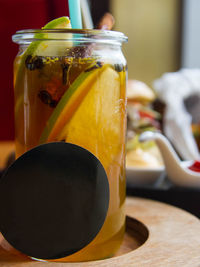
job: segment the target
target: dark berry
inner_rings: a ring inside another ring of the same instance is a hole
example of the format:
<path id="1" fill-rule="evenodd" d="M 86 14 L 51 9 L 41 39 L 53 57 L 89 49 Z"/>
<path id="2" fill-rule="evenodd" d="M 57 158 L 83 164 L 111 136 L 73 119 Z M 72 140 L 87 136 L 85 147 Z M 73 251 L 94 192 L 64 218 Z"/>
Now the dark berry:
<path id="1" fill-rule="evenodd" d="M 34 61 L 35 63 L 36 68 L 38 69 L 42 69 L 44 65 L 42 57 L 35 57 Z"/>
<path id="2" fill-rule="evenodd" d="M 97 65 L 98 67 L 102 67 L 103 66 L 102 62 L 98 61 L 97 60 Z"/>
<path id="3" fill-rule="evenodd" d="M 44 104 L 46 104 L 50 106 L 51 108 L 55 108 L 58 102 L 56 100 L 52 99 L 52 97 L 49 92 L 48 92 L 45 90 L 41 90 L 38 95 L 38 96 Z"/>
<path id="4" fill-rule="evenodd" d="M 30 71 L 37 69 L 41 69 L 44 65 L 42 58 L 43 57 L 36 56 L 32 57 L 34 56 L 28 55 L 25 61 L 25 65 L 27 69 L 32 70 Z"/>
<path id="5" fill-rule="evenodd" d="M 38 96 L 44 104 L 46 104 L 50 105 L 51 101 L 52 103 L 52 98 L 50 94 L 45 90 L 41 90 L 38 95 Z"/>
<path id="6" fill-rule="evenodd" d="M 32 61 L 32 56 L 30 55 L 28 55 L 25 61 L 25 66 L 26 64 L 27 69 L 32 70 L 36 69 L 35 68 L 35 66 L 33 62 Z"/>
<path id="7" fill-rule="evenodd" d="M 124 70 L 124 65 L 122 64 L 114 64 L 114 69 L 118 72 L 120 72 Z"/>

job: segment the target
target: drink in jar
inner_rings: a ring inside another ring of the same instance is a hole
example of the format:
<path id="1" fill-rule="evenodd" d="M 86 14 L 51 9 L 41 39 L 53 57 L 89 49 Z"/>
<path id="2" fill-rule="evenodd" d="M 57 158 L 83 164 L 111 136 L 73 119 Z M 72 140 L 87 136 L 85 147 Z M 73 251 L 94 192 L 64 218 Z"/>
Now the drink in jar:
<path id="1" fill-rule="evenodd" d="M 102 228 L 94 240 L 87 246 L 78 252 L 65 258 L 66 261 L 85 261 L 105 258 L 113 255 L 119 247 L 123 239 L 125 224 L 125 214 L 124 210 L 125 194 L 125 142 L 126 120 L 126 62 L 121 50 L 121 42 L 125 40 L 124 34 L 113 32 L 106 33 L 96 30 L 82 30 L 77 32 L 72 30 L 52 30 L 46 31 L 42 29 L 39 33 L 26 31 L 15 34 L 14 41 L 20 44 L 20 51 L 15 59 L 14 68 L 15 111 L 16 155 L 18 157 L 28 150 L 38 145 L 50 142 L 66 142 L 78 145 L 90 151 L 99 159 L 106 171 L 110 188 L 110 199 L 107 217 Z"/>

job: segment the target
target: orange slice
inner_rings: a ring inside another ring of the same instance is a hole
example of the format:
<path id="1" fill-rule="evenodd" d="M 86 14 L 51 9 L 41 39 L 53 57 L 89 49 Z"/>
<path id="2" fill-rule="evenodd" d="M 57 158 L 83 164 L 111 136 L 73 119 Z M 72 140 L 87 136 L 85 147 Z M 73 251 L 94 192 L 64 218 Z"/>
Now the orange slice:
<path id="1" fill-rule="evenodd" d="M 92 71 L 87 72 L 87 71 L 82 72 L 69 88 L 63 96 L 49 119 L 43 132 L 40 139 L 40 144 L 47 142 L 55 141 L 62 130 L 66 124 L 71 118 L 76 110 L 79 106 L 84 98 L 90 90 L 95 82 L 101 75 L 108 67 L 108 65 L 105 65 L 101 68 L 99 68 Z"/>
<path id="2" fill-rule="evenodd" d="M 57 139 L 61 140 L 65 139 L 65 141 L 79 145 L 87 149 L 99 158 L 105 169 L 109 166 L 120 152 L 122 147 L 121 128 L 122 122 L 120 96 L 121 96 L 120 87 L 120 76 L 114 69 L 109 66 L 106 66 L 99 76 L 93 83 L 86 97 L 82 101 L 70 121 L 66 125 Z"/>

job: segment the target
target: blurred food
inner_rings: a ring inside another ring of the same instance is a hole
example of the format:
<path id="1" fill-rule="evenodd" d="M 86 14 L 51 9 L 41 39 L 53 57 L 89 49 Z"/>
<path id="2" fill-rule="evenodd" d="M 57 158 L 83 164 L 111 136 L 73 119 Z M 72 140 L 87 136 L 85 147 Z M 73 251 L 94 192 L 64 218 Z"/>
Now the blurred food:
<path id="1" fill-rule="evenodd" d="M 126 165 L 129 167 L 133 166 L 136 167 L 143 167 L 154 168 L 162 166 L 163 164 L 162 158 L 159 150 L 156 145 L 154 141 L 148 141 L 142 144 L 138 141 L 138 135 L 137 135 L 133 138 L 127 142 L 127 148 Z"/>
<path id="2" fill-rule="evenodd" d="M 127 167 L 133 166 L 136 167 L 159 167 L 163 165 L 162 157 L 157 146 L 154 141 L 148 141 L 144 143 L 139 142 L 139 135 L 143 132 L 148 130 L 155 131 L 160 131 L 160 123 L 161 117 L 159 113 L 152 108 L 152 104 L 155 100 L 156 96 L 153 90 L 144 83 L 140 81 L 134 80 L 128 80 L 127 95 L 127 146 L 126 144 L 127 150 L 126 163 Z"/>

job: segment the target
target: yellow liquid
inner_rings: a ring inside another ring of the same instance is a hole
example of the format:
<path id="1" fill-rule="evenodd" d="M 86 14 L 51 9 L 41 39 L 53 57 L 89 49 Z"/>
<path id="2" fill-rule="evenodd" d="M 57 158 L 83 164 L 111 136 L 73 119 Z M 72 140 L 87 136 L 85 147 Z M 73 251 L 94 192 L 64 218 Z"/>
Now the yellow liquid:
<path id="1" fill-rule="evenodd" d="M 77 108 L 72 114 L 67 114 L 71 117 L 60 130 L 57 136 L 48 141 L 65 141 L 79 145 L 87 149 L 95 155 L 102 163 L 106 171 L 109 182 L 110 190 L 110 199 L 108 213 L 106 219 L 102 228 L 94 240 L 87 246 L 78 252 L 70 256 L 55 261 L 86 261 L 106 258 L 112 256 L 118 249 L 123 239 L 125 223 L 124 203 L 125 201 L 125 172 L 124 174 L 126 114 L 125 88 L 126 86 L 126 74 L 124 68 L 120 71 L 114 66 L 108 64 L 107 68 L 93 83 Z M 15 112 L 16 146 L 16 155 L 18 157 L 26 151 L 38 145 L 42 133 L 51 115 L 56 107 L 55 102 L 59 102 L 62 96 L 79 74 L 91 65 L 91 59 L 85 59 L 53 58 L 45 58 L 41 59 L 45 62 L 44 67 L 32 70 L 24 68 L 20 81 L 15 82 Z M 15 78 L 20 62 L 20 56 L 15 59 Z M 40 94 L 45 91 L 53 97 L 49 100 Z M 63 64 L 69 64 L 67 75 L 63 71 Z"/>

